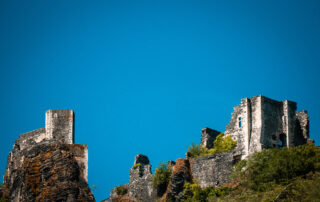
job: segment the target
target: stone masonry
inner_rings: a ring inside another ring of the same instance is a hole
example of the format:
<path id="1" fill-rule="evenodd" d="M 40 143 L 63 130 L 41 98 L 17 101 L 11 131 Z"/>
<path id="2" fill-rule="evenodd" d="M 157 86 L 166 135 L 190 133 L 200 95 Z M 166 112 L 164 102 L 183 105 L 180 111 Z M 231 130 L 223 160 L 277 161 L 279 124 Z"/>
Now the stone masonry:
<path id="1" fill-rule="evenodd" d="M 201 130 L 201 145 L 207 148 L 208 149 L 213 148 L 213 144 L 216 138 L 221 132 L 211 129 L 206 127 Z"/>
<path id="2" fill-rule="evenodd" d="M 220 186 L 228 182 L 229 182 L 229 176 L 232 172 L 232 166 L 239 161 L 241 157 L 239 151 L 230 151 L 232 152 L 227 152 L 203 157 L 195 158 L 191 160 L 191 167 L 192 175 L 197 181 L 201 187 Z"/>
<path id="3" fill-rule="evenodd" d="M 18 201 L 23 200 L 22 196 L 29 197 L 28 193 L 29 193 L 25 186 L 31 178 L 28 169 L 32 169 L 35 177 L 38 175 L 43 175 L 45 171 L 52 173 L 45 178 L 36 179 L 38 184 L 36 184 L 31 186 L 46 187 L 51 188 L 47 183 L 47 181 L 56 175 L 65 175 L 71 179 L 70 182 L 74 180 L 73 186 L 86 187 L 88 179 L 88 149 L 87 145 L 74 144 L 74 114 L 73 110 L 48 110 L 46 113 L 46 124 L 45 128 L 41 128 L 33 131 L 22 134 L 14 143 L 13 150 L 9 153 L 7 161 L 7 167 L 4 182 L 10 190 L 12 201 Z M 70 200 L 75 197 L 78 197 L 80 192 L 73 189 L 75 188 L 63 185 L 67 190 L 74 190 L 75 195 L 66 196 L 65 200 L 68 196 Z M 61 163 L 61 168 L 56 167 L 45 167 L 50 164 L 59 165 Z M 36 194 L 33 192 L 32 197 L 39 197 L 42 192 Z M 91 201 L 94 200 L 92 193 L 87 200 Z M 54 195 L 52 199 L 59 199 L 60 195 Z M 69 168 L 63 166 L 62 164 L 70 164 Z M 61 171 L 65 169 L 71 169 L 68 176 L 68 170 Z M 70 192 L 66 191 L 66 194 L 73 194 Z M 65 158 L 70 158 L 69 163 Z M 77 184 L 81 180 L 82 185 Z M 31 197 L 30 200 L 37 200 Z M 76 165 L 72 164 L 74 161 Z M 34 191 L 37 189 L 31 189 Z"/>
<path id="4" fill-rule="evenodd" d="M 309 137 L 309 118 L 306 111 L 296 112 L 296 103 L 291 101 L 277 101 L 260 95 L 254 97 L 241 99 L 241 104 L 235 107 L 230 122 L 226 127 L 225 134 L 230 134 L 237 142 L 237 149 L 242 150 L 242 159 L 245 158 L 255 152 L 260 151 L 265 148 L 275 148 L 297 146 L 313 141 Z"/>
<path id="5" fill-rule="evenodd" d="M 138 154 L 135 158 L 134 164 L 132 168 L 130 169 L 129 174 L 129 184 L 122 185 L 120 186 L 126 187 L 127 191 L 128 191 L 126 195 L 120 196 L 117 195 L 115 189 L 110 190 L 110 198 L 109 198 L 104 201 L 134 201 L 149 202 L 156 201 L 156 190 L 153 188 L 152 183 L 152 178 L 153 176 L 151 172 L 151 165 L 150 165 L 148 157 L 142 154 Z"/>

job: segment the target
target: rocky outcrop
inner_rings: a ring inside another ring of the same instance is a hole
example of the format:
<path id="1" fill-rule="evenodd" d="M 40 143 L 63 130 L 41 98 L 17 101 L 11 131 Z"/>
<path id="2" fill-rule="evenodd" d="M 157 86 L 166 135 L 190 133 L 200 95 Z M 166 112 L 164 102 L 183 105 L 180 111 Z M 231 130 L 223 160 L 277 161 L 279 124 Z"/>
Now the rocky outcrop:
<path id="1" fill-rule="evenodd" d="M 176 163 L 175 164 L 172 168 L 172 172 L 170 181 L 168 186 L 167 191 L 162 199 L 166 201 L 181 201 L 181 200 L 183 196 L 183 191 L 184 185 L 186 182 L 190 182 L 192 179 L 190 171 L 190 165 L 189 160 L 185 159 L 177 159 Z"/>
<path id="2" fill-rule="evenodd" d="M 88 149 L 87 145 L 73 144 L 73 138 L 74 116 L 72 110 L 48 110 L 46 113 L 46 128 L 41 128 L 21 135 L 15 142 L 13 149 L 8 156 L 6 173 L 0 195 L 15 202 L 22 201 L 95 201 L 94 197 L 90 191 L 87 183 L 88 169 Z"/>
<path id="3" fill-rule="evenodd" d="M 12 170 L 5 183 L 7 188 L 8 188 L 11 201 L 94 201 L 94 197 L 91 192 L 87 184 L 80 175 L 80 168 L 76 160 L 73 151 L 73 145 L 61 144 L 40 144 L 29 150 L 23 152 L 24 160 L 18 168 Z"/>

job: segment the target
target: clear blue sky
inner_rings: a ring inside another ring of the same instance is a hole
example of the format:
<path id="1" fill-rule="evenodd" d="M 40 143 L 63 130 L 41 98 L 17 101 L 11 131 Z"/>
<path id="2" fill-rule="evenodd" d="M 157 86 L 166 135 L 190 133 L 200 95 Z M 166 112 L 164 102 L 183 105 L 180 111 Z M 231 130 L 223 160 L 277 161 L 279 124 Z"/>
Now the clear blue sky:
<path id="1" fill-rule="evenodd" d="M 16 138 L 22 133 L 45 126 L 45 110 L 71 108 L 76 112 L 76 143 L 89 145 L 89 184 L 98 186 L 94 192 L 97 202 L 107 197 L 110 189 L 117 185 L 128 182 L 129 169 L 133 164 L 134 156 L 139 153 L 148 154 L 154 169 L 161 161 L 174 160 L 183 156 L 191 142 L 200 142 L 200 128 L 209 127 L 223 131 L 231 116 L 232 108 L 240 103 L 240 99 L 261 94 L 274 99 L 283 100 L 287 99 L 298 102 L 298 110 L 307 109 L 310 115 L 311 136 L 319 145 L 320 101 L 319 87 L 320 83 L 320 1 L 223 1 L 149 1 L 64 1 L 4 1 L 0 2 L 0 128 L 1 132 L 0 151 L 0 174 L 4 173 L 8 153 L 11 149 Z"/>

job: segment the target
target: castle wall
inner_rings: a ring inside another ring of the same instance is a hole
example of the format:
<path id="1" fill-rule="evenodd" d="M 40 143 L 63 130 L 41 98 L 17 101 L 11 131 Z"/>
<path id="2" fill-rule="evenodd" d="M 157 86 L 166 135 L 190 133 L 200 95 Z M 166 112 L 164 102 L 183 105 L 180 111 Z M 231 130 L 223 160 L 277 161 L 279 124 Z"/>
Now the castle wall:
<path id="1" fill-rule="evenodd" d="M 248 115 L 247 114 L 247 104 L 248 104 L 246 100 L 242 99 L 241 104 L 235 107 L 234 108 L 230 122 L 226 127 L 225 135 L 231 135 L 232 138 L 237 141 L 237 147 L 236 149 L 243 151 L 244 156 L 248 150 L 248 140 L 245 134 L 248 129 L 249 120 L 247 120 Z"/>
<path id="2" fill-rule="evenodd" d="M 262 133 L 260 143 L 261 141 L 262 148 L 272 148 L 279 147 L 280 141 L 279 137 L 281 133 L 285 135 L 284 138 L 287 134 L 286 128 L 284 131 L 283 123 L 283 102 L 279 102 L 265 97 L 261 97 L 262 115 Z M 287 146 L 287 142 L 283 140 L 282 146 Z"/>
<path id="3" fill-rule="evenodd" d="M 237 140 L 237 149 L 242 150 L 242 158 L 246 158 L 247 156 L 266 148 L 271 148 L 290 147 L 296 145 L 304 144 L 310 141 L 308 136 L 309 132 L 309 121 L 307 113 L 303 111 L 296 116 L 296 103 L 287 100 L 282 102 L 270 99 L 260 95 L 254 97 L 241 99 L 241 104 L 235 107 L 229 124 L 227 125 L 225 133 L 227 134 L 231 134 L 234 140 Z"/>
<path id="4" fill-rule="evenodd" d="M 80 169 L 80 177 L 84 179 L 87 183 L 88 181 L 88 147 L 87 145 L 75 144 L 71 144 L 73 145 L 69 145 L 70 150 L 74 156 L 75 159 Z"/>
<path id="5" fill-rule="evenodd" d="M 23 150 L 28 148 L 31 145 L 35 145 L 35 144 L 45 140 L 47 140 L 46 131 L 45 133 L 45 128 L 39 128 L 41 129 L 34 130 L 23 134 L 19 136 L 15 143 L 15 147 L 18 147 L 19 150 Z"/>
<path id="6" fill-rule="evenodd" d="M 300 145 L 308 143 L 309 137 L 309 117 L 307 113 L 308 112 L 304 110 L 296 113 L 296 122 L 295 133 L 294 144 L 296 145 Z"/>
<path id="7" fill-rule="evenodd" d="M 242 151 L 243 159 L 250 154 L 255 151 L 261 151 L 260 135 L 261 137 L 261 128 L 262 124 L 261 119 L 262 114 L 261 113 L 261 96 L 257 96 L 250 99 L 246 98 L 241 100 L 241 104 L 235 107 L 234 108 L 230 122 L 226 127 L 225 135 L 231 134 L 232 138 L 237 141 L 237 145 L 236 149 Z"/>
<path id="8" fill-rule="evenodd" d="M 74 142 L 74 114 L 73 110 L 65 109 L 67 110 L 48 110 L 46 113 L 46 134 L 48 138 L 54 139 L 62 143 L 71 144 L 75 143 Z"/>
<path id="9" fill-rule="evenodd" d="M 251 116 L 251 121 L 250 125 L 251 127 L 250 132 L 250 136 L 248 137 L 249 141 L 249 146 L 248 150 L 247 155 L 243 156 L 243 158 L 244 158 L 249 155 L 256 151 L 261 151 L 262 147 L 261 146 L 261 139 L 260 141 L 262 130 L 262 113 L 261 96 L 256 96 L 251 98 L 250 97 L 251 109 L 251 113 L 250 118 Z"/>
<path id="10" fill-rule="evenodd" d="M 137 199 L 139 201 L 155 201 L 156 197 L 156 191 L 153 187 L 152 184 L 152 180 L 151 165 L 149 164 L 149 160 L 147 156 L 139 154 L 135 157 L 135 160 L 134 165 L 139 164 L 141 165 L 131 168 L 129 172 L 129 176 L 128 193 L 129 197 Z"/>
<path id="11" fill-rule="evenodd" d="M 228 182 L 229 182 L 229 176 L 232 172 L 232 166 L 241 158 L 238 152 L 233 151 L 217 154 L 211 156 L 207 156 L 191 159 L 191 174 L 196 180 L 202 188 L 212 186 L 220 186 Z"/>
<path id="12" fill-rule="evenodd" d="M 209 149 L 213 148 L 214 144 L 214 142 L 216 138 L 221 132 L 208 128 L 203 128 L 201 131 L 201 145 L 207 148 L 208 149 Z"/>

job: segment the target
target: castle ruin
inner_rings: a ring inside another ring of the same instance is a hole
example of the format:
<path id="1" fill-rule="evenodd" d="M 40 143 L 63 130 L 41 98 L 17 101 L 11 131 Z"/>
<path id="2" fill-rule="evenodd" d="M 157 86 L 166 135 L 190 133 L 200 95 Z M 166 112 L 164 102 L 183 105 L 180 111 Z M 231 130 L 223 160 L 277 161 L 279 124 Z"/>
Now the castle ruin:
<path id="1" fill-rule="evenodd" d="M 272 148 L 291 147 L 313 142 L 309 137 L 309 117 L 306 110 L 296 112 L 297 107 L 297 103 L 288 100 L 282 101 L 277 101 L 260 95 L 255 97 L 241 99 L 241 104 L 234 107 L 230 123 L 226 126 L 225 135 L 231 135 L 234 140 L 237 140 L 237 149 L 242 152 L 242 159 L 247 157 L 252 154 L 266 148 Z M 218 132 L 212 132 L 212 129 L 204 128 L 202 134 L 202 139 L 201 144 L 208 148 L 212 148 L 213 144 L 211 143 L 209 147 L 207 142 L 213 142 Z"/>
<path id="2" fill-rule="evenodd" d="M 309 116 L 306 110 L 296 112 L 297 106 L 296 102 L 288 101 L 277 101 L 260 95 L 255 97 L 241 99 L 241 104 L 234 107 L 230 122 L 226 127 L 225 136 L 229 135 L 235 140 L 237 140 L 237 145 L 235 149 L 227 152 L 204 156 L 195 158 L 191 158 L 187 151 L 185 159 L 178 159 L 176 164 L 170 164 L 173 171 L 170 181 L 165 194 L 165 198 L 175 201 L 180 201 L 182 196 L 184 182 L 191 182 L 190 175 L 203 188 L 213 186 L 220 186 L 229 182 L 229 175 L 233 172 L 232 167 L 239 161 L 246 158 L 252 154 L 268 148 L 275 148 L 290 147 L 314 142 L 309 137 Z M 151 185 L 153 175 L 150 171 L 151 166 L 148 159 L 139 169 L 134 167 L 130 169 L 130 177 L 129 184 L 123 186 L 128 189 L 128 193 L 124 196 L 117 196 L 115 189 L 111 190 L 111 196 L 104 201 L 111 201 L 123 199 L 127 197 L 130 199 L 140 201 L 157 201 L 157 197 L 155 197 L 156 190 Z M 221 132 L 206 127 L 201 130 L 201 146 L 210 149 L 214 147 L 214 141 Z M 136 157 L 147 159 L 146 156 L 140 154 Z M 180 171 L 175 173 L 175 170 Z"/>
<path id="3" fill-rule="evenodd" d="M 87 187 L 88 177 L 88 149 L 87 145 L 74 144 L 74 114 L 73 110 L 67 109 L 65 110 L 50 110 L 46 111 L 46 123 L 45 128 L 41 128 L 33 131 L 22 134 L 15 142 L 12 151 L 8 154 L 6 173 L 4 177 L 4 183 L 10 188 L 11 201 L 19 201 L 26 198 L 31 197 L 30 200 L 35 200 L 33 197 L 41 198 L 42 197 L 54 200 L 73 200 L 76 198 L 83 197 L 90 201 L 94 200 L 92 194 L 87 191 L 80 191 L 78 190 Z M 54 192 L 39 191 L 40 186 L 43 189 L 55 189 Z M 62 186 L 65 182 L 69 185 Z M 51 181 L 56 181 L 52 185 Z M 49 197 L 47 194 L 51 194 Z"/>

